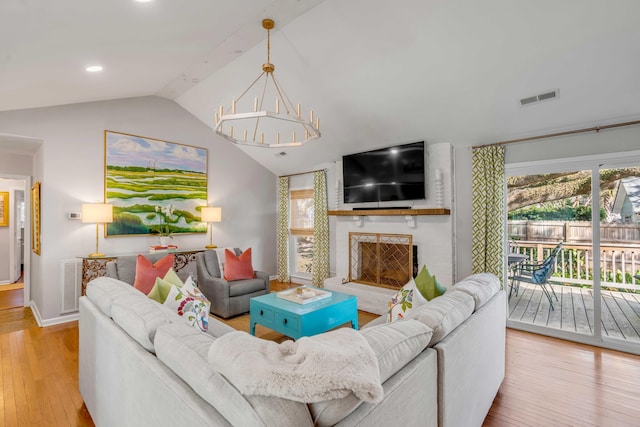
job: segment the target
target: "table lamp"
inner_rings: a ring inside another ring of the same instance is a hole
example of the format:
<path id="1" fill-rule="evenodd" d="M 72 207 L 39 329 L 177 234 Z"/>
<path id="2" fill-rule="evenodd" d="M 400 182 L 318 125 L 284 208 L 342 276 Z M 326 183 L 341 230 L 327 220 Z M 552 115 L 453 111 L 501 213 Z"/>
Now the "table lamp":
<path id="1" fill-rule="evenodd" d="M 104 253 L 99 252 L 98 243 L 99 238 L 98 233 L 99 224 L 102 223 L 104 224 L 113 222 L 113 208 L 112 204 L 106 204 L 96 203 L 92 204 L 82 204 L 82 223 L 96 223 L 96 248 L 94 253 L 89 254 L 89 257 L 103 257 Z"/>
<path id="2" fill-rule="evenodd" d="M 217 222 L 221 222 L 221 207 L 213 207 L 205 206 L 201 208 L 201 221 L 208 223 L 210 240 L 209 244 L 204 247 L 208 249 L 213 249 L 218 247 L 212 244 L 212 223 Z"/>

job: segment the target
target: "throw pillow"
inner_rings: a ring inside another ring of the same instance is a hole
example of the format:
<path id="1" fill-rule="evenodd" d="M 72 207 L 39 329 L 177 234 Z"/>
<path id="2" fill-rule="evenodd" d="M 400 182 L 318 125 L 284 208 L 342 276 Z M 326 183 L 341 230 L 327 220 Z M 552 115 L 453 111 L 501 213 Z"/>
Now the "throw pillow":
<path id="1" fill-rule="evenodd" d="M 388 313 L 387 322 L 392 322 L 396 320 L 404 319 L 411 310 L 426 303 L 427 301 L 420 293 L 417 289 L 413 277 L 394 295 L 388 305 Z"/>
<path id="2" fill-rule="evenodd" d="M 176 311 L 183 319 L 186 323 L 202 331 L 208 331 L 208 325 L 210 306 L 210 302 L 194 284 L 190 276 L 181 288 L 172 285 L 168 295 L 163 304 L 168 307 Z"/>
<path id="3" fill-rule="evenodd" d="M 252 267 L 251 248 L 246 249 L 240 256 L 236 256 L 231 250 L 225 250 L 225 268 L 223 276 L 225 280 L 230 281 L 254 278 L 256 277 L 255 273 Z"/>
<path id="4" fill-rule="evenodd" d="M 173 268 L 170 268 L 169 270 L 163 278 L 163 280 L 169 283 L 178 287 L 182 287 L 183 286 L 183 282 L 182 281 Z"/>
<path id="5" fill-rule="evenodd" d="M 423 267 L 415 279 L 415 283 L 417 288 L 423 297 L 430 301 L 431 300 L 445 293 L 447 289 L 437 280 L 435 276 L 430 273 L 426 266 Z"/>
<path id="6" fill-rule="evenodd" d="M 160 259 L 154 264 L 143 255 L 139 254 L 137 257 L 135 278 L 134 283 L 134 287 L 142 292 L 146 295 L 150 292 L 154 285 L 156 277 L 164 277 L 167 273 L 169 269 L 173 267 L 174 263 L 174 255 L 170 254 Z"/>
<path id="7" fill-rule="evenodd" d="M 155 283 L 153 287 L 147 296 L 161 304 L 163 304 L 167 298 L 171 289 L 175 285 L 159 277 L 157 277 Z"/>

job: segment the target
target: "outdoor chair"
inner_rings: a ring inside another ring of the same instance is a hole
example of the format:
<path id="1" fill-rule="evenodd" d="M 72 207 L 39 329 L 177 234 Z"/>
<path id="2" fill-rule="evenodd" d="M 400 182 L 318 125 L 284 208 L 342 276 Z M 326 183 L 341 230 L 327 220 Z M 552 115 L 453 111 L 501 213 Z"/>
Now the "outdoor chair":
<path id="1" fill-rule="evenodd" d="M 515 294 L 517 297 L 520 282 L 530 283 L 535 285 L 539 285 L 548 299 L 552 310 L 554 310 L 551 293 L 558 302 L 558 299 L 553 288 L 548 281 L 555 267 L 557 255 L 562 247 L 562 241 L 551 251 L 548 257 L 538 263 L 521 263 L 516 266 L 511 285 L 515 290 Z"/>

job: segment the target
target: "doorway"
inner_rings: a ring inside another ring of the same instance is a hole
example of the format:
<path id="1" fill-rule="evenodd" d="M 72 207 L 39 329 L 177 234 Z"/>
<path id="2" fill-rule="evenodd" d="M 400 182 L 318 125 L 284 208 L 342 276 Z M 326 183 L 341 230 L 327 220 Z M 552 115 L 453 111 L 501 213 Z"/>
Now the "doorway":
<path id="1" fill-rule="evenodd" d="M 0 190 L 8 195 L 7 200 L 8 217 L 7 225 L 1 229 L 0 250 L 3 258 L 0 269 L 0 310 L 28 307 L 30 303 L 28 266 L 29 261 L 24 242 L 29 230 L 27 225 L 28 221 L 27 197 L 29 193 L 27 190 L 30 183 L 30 177 L 10 175 L 0 175 Z"/>
<path id="2" fill-rule="evenodd" d="M 534 264 L 546 259 L 557 244 L 562 242 L 562 249 L 558 252 L 552 274 L 548 281 L 549 294 L 540 285 L 519 282 L 520 287 L 509 297 L 509 315 L 507 323 L 509 327 L 640 354 L 640 151 L 621 155 L 592 156 L 571 159 L 508 165 L 505 169 L 507 181 L 507 246 L 510 253 L 523 254 L 523 263 Z"/>

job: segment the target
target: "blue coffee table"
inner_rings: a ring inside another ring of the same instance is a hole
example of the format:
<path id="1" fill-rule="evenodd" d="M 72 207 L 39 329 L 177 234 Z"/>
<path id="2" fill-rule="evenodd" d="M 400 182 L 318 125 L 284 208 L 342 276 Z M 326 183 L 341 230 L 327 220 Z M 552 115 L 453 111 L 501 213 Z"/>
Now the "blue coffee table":
<path id="1" fill-rule="evenodd" d="M 297 339 L 304 336 L 310 336 L 322 333 L 351 321 L 352 329 L 358 329 L 357 300 L 355 296 L 323 289 L 332 294 L 331 297 L 306 304 L 300 304 L 279 298 L 276 292 L 250 299 L 250 334 L 255 336 L 255 325 L 259 324 L 292 338 Z"/>

